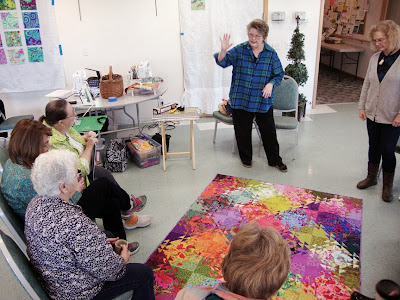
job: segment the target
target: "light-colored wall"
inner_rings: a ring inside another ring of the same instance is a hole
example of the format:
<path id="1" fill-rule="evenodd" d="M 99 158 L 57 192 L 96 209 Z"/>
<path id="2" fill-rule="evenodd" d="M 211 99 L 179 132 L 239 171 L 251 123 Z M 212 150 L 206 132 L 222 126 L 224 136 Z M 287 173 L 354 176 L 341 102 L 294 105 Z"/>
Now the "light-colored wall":
<path id="1" fill-rule="evenodd" d="M 108 72 L 108 66 L 112 65 L 115 73 L 125 75 L 131 65 L 136 64 L 143 60 L 149 60 L 151 64 L 153 75 L 163 77 L 167 83 L 169 88 L 164 97 L 166 101 L 179 101 L 183 94 L 183 72 L 180 39 L 179 9 L 178 0 L 157 0 L 157 17 L 154 1 L 127 0 L 121 0 L 117 2 L 89 0 L 81 1 L 81 21 L 79 17 L 78 1 L 58 0 L 55 3 L 56 16 L 60 42 L 63 49 L 67 85 L 71 86 L 72 75 L 76 70 L 86 67 L 99 70 L 104 74 Z M 313 89 L 313 82 L 317 47 L 320 0 L 268 0 L 270 34 L 268 40 L 276 49 L 284 67 L 288 64 L 286 57 L 288 50 L 286 46 L 290 41 L 296 25 L 294 18 L 294 11 L 310 11 L 310 20 L 299 27 L 306 37 L 306 63 L 310 77 L 303 91 L 311 104 Z M 37 117 L 42 114 L 47 100 L 43 96 L 50 91 L 41 92 L 4 94 L 0 96 L 5 102 L 8 116 L 31 113 Z M 140 105 L 141 120 L 151 120 L 151 110 L 156 102 L 152 101 Z M 271 22 L 270 12 L 274 11 L 283 11 L 287 11 L 287 20 L 281 23 Z M 120 113 L 116 117 L 123 122 L 130 121 Z M 134 106 L 130 106 L 127 111 L 132 115 L 136 114 Z M 95 75 L 88 71 L 89 76 Z"/>
<path id="2" fill-rule="evenodd" d="M 295 12 L 309 12 L 309 21 L 300 24 L 300 32 L 305 35 L 305 64 L 308 70 L 309 78 L 304 87 L 300 88 L 300 92 L 304 93 L 308 101 L 308 105 L 311 105 L 313 94 L 315 70 L 317 51 L 317 45 L 319 37 L 318 32 L 319 26 L 320 8 L 321 4 L 320 0 L 308 0 L 304 1 L 292 0 L 287 0 L 283 1 L 279 0 L 269 0 L 268 6 L 269 14 L 268 23 L 270 26 L 270 31 L 268 41 L 277 52 L 284 68 L 289 62 L 286 57 L 289 49 L 291 38 L 296 27 Z M 271 13 L 275 11 L 285 11 L 287 16 L 285 21 L 281 22 L 272 21 Z"/>

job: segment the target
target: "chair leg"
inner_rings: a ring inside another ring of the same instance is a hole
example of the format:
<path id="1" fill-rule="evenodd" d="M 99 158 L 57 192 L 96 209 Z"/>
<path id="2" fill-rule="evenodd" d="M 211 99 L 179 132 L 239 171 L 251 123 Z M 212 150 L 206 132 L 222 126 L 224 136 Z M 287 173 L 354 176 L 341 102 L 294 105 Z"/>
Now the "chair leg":
<path id="1" fill-rule="evenodd" d="M 293 160 L 297 159 L 296 158 L 296 149 L 298 142 L 298 131 L 296 130 L 295 134 L 295 138 L 294 153 Z"/>
<path id="2" fill-rule="evenodd" d="M 259 137 L 259 146 L 258 157 L 262 156 L 261 155 L 261 149 L 263 145 L 262 142 L 261 134 L 259 130 L 258 126 L 254 120 L 253 119 L 253 123 L 254 125 L 256 130 Z"/>
<path id="3" fill-rule="evenodd" d="M 215 120 L 215 126 L 213 139 L 213 143 L 215 144 L 216 136 L 217 129 L 217 125 L 219 121 L 216 119 Z"/>

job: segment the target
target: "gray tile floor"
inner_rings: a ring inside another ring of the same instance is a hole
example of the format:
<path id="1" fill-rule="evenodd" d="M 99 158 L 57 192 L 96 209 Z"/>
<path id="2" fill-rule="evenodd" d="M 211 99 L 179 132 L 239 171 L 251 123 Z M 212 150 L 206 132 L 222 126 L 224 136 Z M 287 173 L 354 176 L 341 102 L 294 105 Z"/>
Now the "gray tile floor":
<path id="1" fill-rule="evenodd" d="M 141 250 L 131 258 L 131 262 L 144 262 L 211 181 L 218 173 L 307 188 L 337 194 L 355 197 L 363 199 L 362 246 L 361 264 L 362 276 L 362 291 L 370 296 L 374 294 L 375 283 L 381 279 L 387 278 L 400 282 L 400 260 L 397 252 L 400 247 L 400 205 L 398 198 L 400 193 L 399 174 L 396 175 L 394 188 L 395 202 L 385 204 L 381 199 L 382 181 L 376 186 L 364 191 L 358 190 L 355 186 L 357 182 L 365 177 L 367 161 L 367 136 L 365 123 L 358 119 L 357 103 L 320 106 L 300 124 L 298 148 L 295 161 L 293 157 L 294 136 L 292 132 L 278 132 L 282 156 L 289 169 L 288 173 L 282 173 L 274 168 L 268 167 L 264 152 L 258 157 L 258 139 L 254 130 L 253 135 L 253 167 L 249 169 L 243 167 L 237 154 L 231 154 L 233 128 L 218 128 L 216 144 L 212 144 L 213 130 L 213 119 L 209 118 L 200 119 L 195 127 L 196 170 L 192 170 L 191 161 L 184 157 L 167 160 L 167 170 L 163 172 L 161 164 L 140 170 L 135 164 L 129 164 L 126 172 L 115 174 L 116 180 L 130 193 L 148 195 L 148 203 L 141 213 L 154 214 L 154 220 L 150 227 L 128 231 L 128 239 L 140 241 Z M 22 289 L 7 268 L 5 262 L 0 258 L 0 299 L 28 299 Z M 187 125 L 180 125 L 168 132 L 171 136 L 170 151 L 188 151 L 189 129 Z M 0 222 L 0 228 L 4 230 L 4 225 Z"/>

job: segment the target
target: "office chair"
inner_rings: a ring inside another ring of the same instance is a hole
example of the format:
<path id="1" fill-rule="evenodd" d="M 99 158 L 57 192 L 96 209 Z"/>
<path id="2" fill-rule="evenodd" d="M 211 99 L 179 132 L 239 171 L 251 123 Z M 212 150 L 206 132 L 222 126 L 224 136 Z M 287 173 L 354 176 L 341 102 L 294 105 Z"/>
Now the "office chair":
<path id="1" fill-rule="evenodd" d="M 30 297 L 35 300 L 50 299 L 47 294 L 40 281 L 38 274 L 22 251 L 18 247 L 14 240 L 0 230 L 0 248 L 2 255 L 19 282 L 23 287 Z M 124 300 L 131 299 L 134 291 L 129 291 L 113 299 L 116 300 Z"/>
<path id="2" fill-rule="evenodd" d="M 6 118 L 5 108 L 3 102 L 0 98 L 0 133 L 4 133 L 6 134 L 1 136 L 4 138 L 4 146 L 5 148 L 7 143 L 8 137 L 8 133 L 10 133 L 18 122 L 19 121 L 23 119 L 29 119 L 33 120 L 35 116 L 31 115 L 23 115 Z"/>
<path id="3" fill-rule="evenodd" d="M 219 111 L 214 111 L 213 114 L 213 116 L 215 120 L 215 126 L 214 130 L 213 143 L 215 144 L 217 129 L 218 123 L 223 123 L 229 125 L 233 125 L 233 121 L 232 117 L 227 117 L 229 116 L 224 115 Z M 232 153 L 234 154 L 236 151 L 236 139 L 234 134 L 232 144 Z M 253 119 L 253 122 L 254 126 L 257 131 L 258 135 L 260 139 L 260 146 L 261 144 L 261 137 L 258 126 L 257 125 L 255 121 Z"/>
<path id="4" fill-rule="evenodd" d="M 16 241 L 18 245 L 22 252 L 26 255 L 26 248 L 24 232 L 24 224 L 21 219 L 8 204 L 5 199 L 1 191 L 0 192 L 0 218 L 6 226 Z M 0 146 L 0 162 L 3 168 L 5 164 L 5 162 L 9 159 L 7 150 Z"/>

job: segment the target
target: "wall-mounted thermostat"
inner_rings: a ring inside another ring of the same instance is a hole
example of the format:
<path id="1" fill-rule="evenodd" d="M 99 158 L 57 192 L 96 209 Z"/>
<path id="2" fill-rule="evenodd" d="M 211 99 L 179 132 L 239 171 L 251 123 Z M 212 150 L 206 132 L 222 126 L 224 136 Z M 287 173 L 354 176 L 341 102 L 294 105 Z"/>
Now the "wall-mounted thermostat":
<path id="1" fill-rule="evenodd" d="M 300 19 L 300 21 L 306 22 L 307 20 L 308 22 L 309 16 L 309 12 L 295 12 L 295 19 L 296 19 L 298 15 Z"/>
<path id="2" fill-rule="evenodd" d="M 286 12 L 282 11 L 280 12 L 272 12 L 272 18 L 271 16 L 272 21 L 284 21 L 286 17 Z"/>

